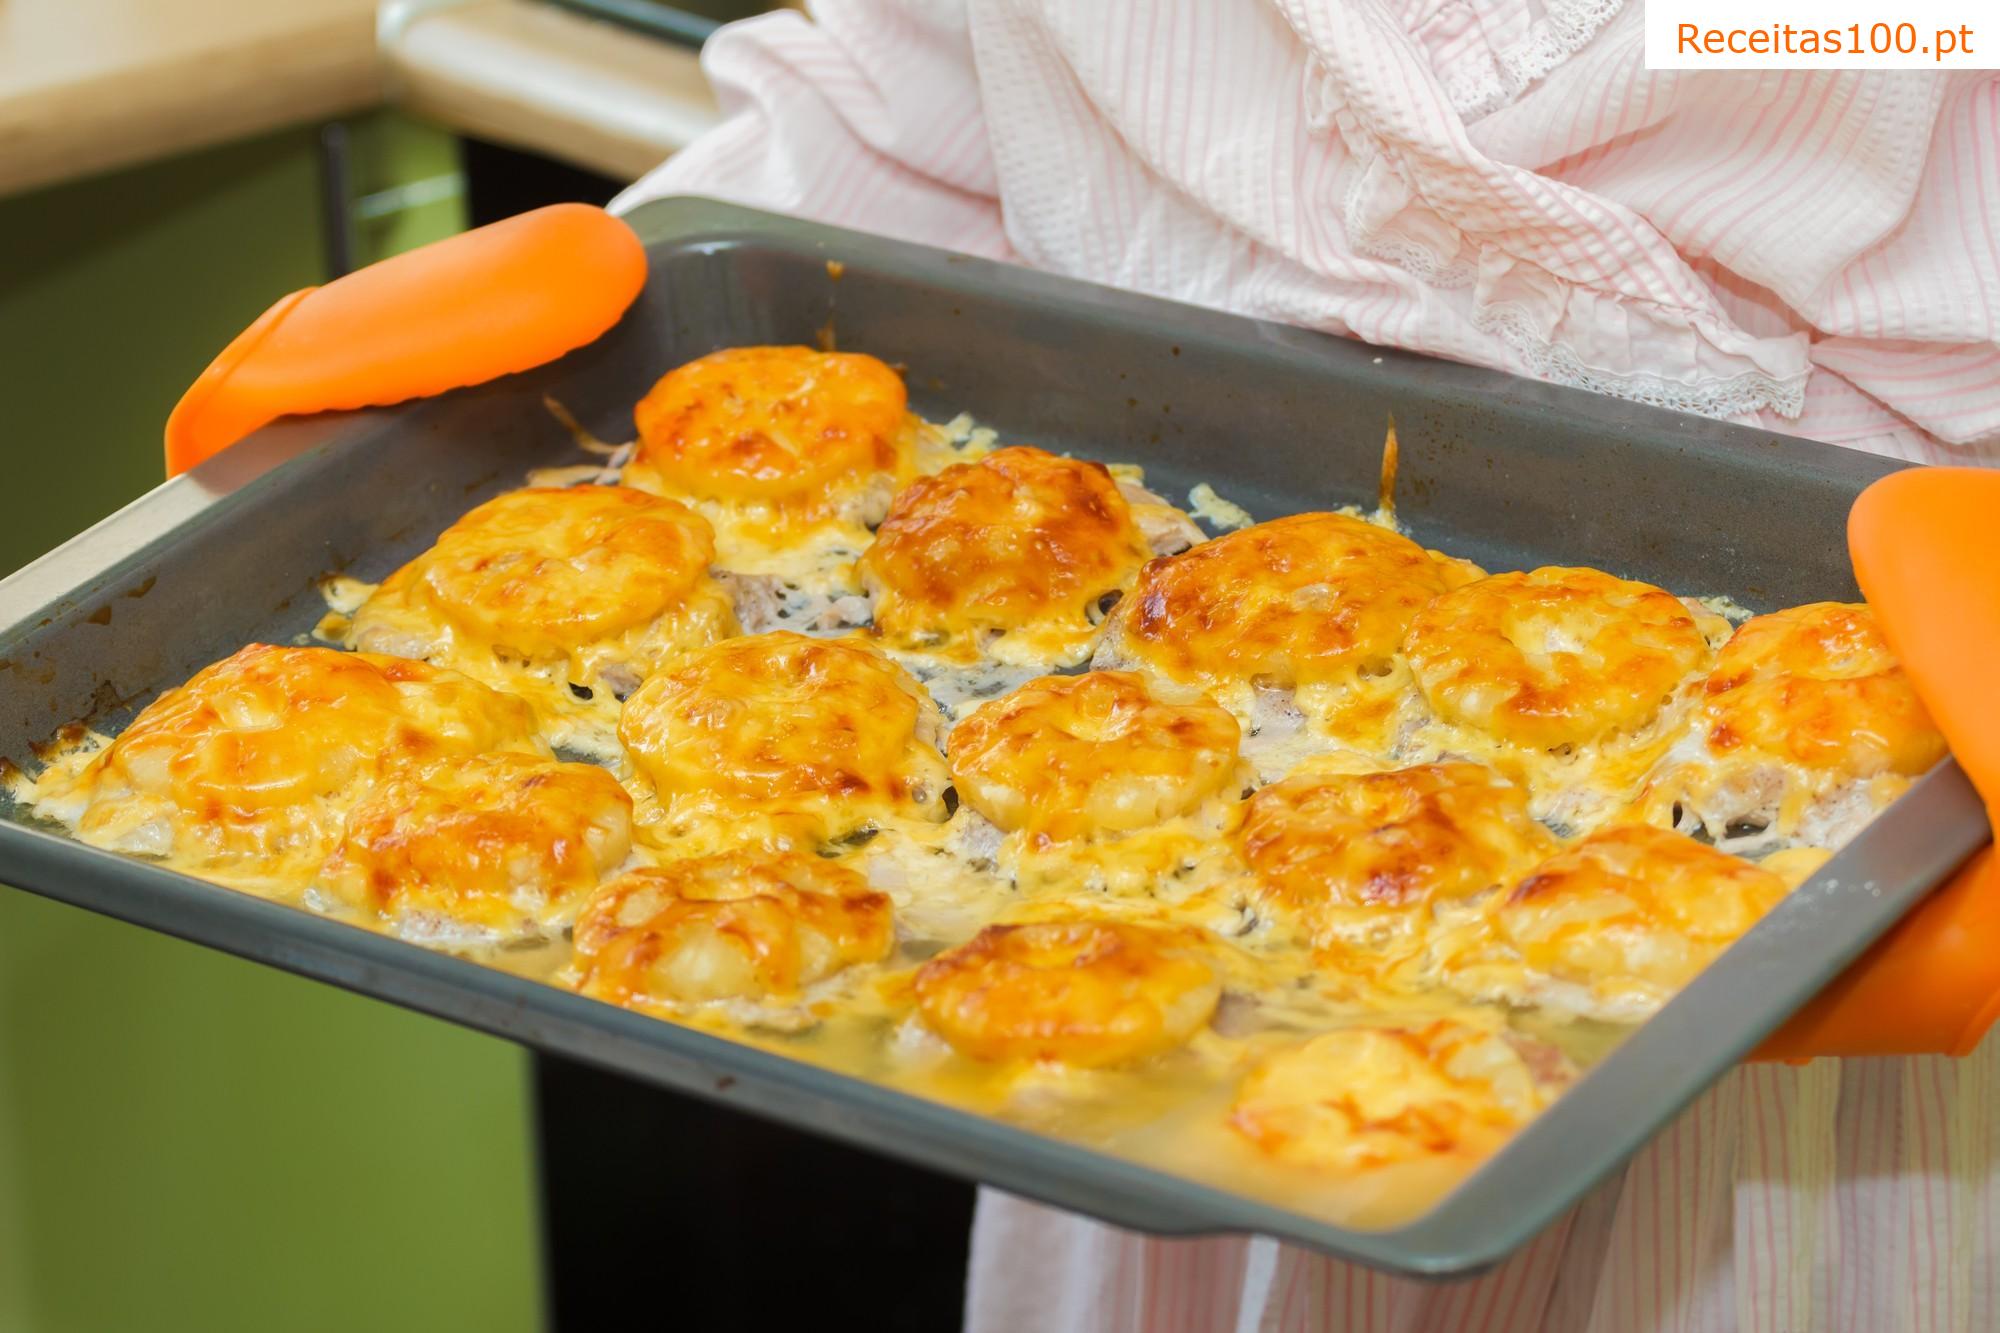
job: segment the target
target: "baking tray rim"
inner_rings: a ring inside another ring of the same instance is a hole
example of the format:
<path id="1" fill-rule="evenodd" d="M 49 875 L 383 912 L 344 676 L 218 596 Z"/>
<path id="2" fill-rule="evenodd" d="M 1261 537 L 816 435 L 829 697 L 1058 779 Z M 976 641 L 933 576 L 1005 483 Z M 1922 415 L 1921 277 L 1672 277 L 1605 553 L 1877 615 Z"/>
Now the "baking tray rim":
<path id="1" fill-rule="evenodd" d="M 0 861 L 14 887 L 529 1046 L 1035 1199 L 1161 1235 L 1260 1234 L 1415 1278 L 1471 1277 L 1501 1262 L 1585 1195 L 1509 1189 L 1520 1145 L 1563 1138 L 1560 1121 L 1588 1117 L 1587 1089 L 1606 1087 L 1622 1070 L 1616 1050 L 1427 1212 L 1404 1224 L 1379 1230 L 1345 1227 L 1142 1163 L 696 1029 L 639 1014 L 521 976 L 12 822 L 0 822 Z M 1947 873 L 1972 852 L 1960 849 L 1966 813 L 1983 808 L 1968 779 L 1948 759 L 1912 789 L 1939 816 L 1925 832 Z M 1694 989 L 1692 985 L 1621 1047 L 1669 1022 Z M 1509 1226 L 1489 1227 L 1480 1220 L 1483 1208 L 1520 1204 Z M 994 1180 L 995 1168 L 1026 1159 L 1035 1179 Z M 1684 1102 L 1649 1115 L 1642 1145 Z M 1769 933 L 1775 912 L 1731 950 L 1732 955 Z M 1764 1034 L 1743 1032 L 1730 1062 L 1747 1054 Z M 1063 1184 L 1087 1181 L 1099 1196 L 1082 1200 Z M 883 1141 L 873 1132 L 891 1126 L 920 1136 Z M 809 1121 L 796 1114 L 797 1103 L 835 1114 Z M 1700 1029 L 1700 1019 L 1672 1026 Z"/>
<path id="2" fill-rule="evenodd" d="M 1348 1228 L 1110 1154 L 713 1035 L 628 1012 L 536 982 L 8 821 L 0 823 L 0 866 L 22 888 L 374 997 L 974 1179 L 1004 1178 L 1003 1188 L 1162 1233 L 1257 1232 L 1411 1276 L 1457 1276 L 1491 1266 L 1552 1222 L 1583 1193 L 1543 1188 L 1510 1191 L 1525 1145 L 1552 1142 L 1565 1122 L 1585 1115 L 1626 1052 L 1664 1044 L 1647 1034 L 1678 1028 L 1703 1033 L 1680 1015 L 1719 987 L 1715 975 L 1755 971 L 1739 957 L 1788 934 L 1790 900 L 1509 1144 L 1424 1214 L 1392 1229 Z M 359 423 L 394 424 L 402 408 L 280 423 L 128 506 L 0 584 L 0 646 L 27 639 L 138 567 L 214 507 L 242 508 L 284 477 L 285 464 L 330 447 Z M 706 201 L 674 198 L 641 208 L 630 217 L 655 254 L 707 253 L 761 246 L 800 256 L 837 247 L 844 262 L 865 274 L 870 255 L 935 278 L 992 276 L 1078 312 L 1112 307 L 1133 318 L 1181 320 L 1273 339 L 1321 354 L 1392 355 L 1322 335 Z M 1924 884 L 1885 889 L 1878 874 L 1853 875 L 1844 865 L 1866 850 L 1867 833 L 1810 883 L 1864 882 L 1881 924 L 1822 969 L 1828 978 L 1984 839 L 1984 818 L 1962 774 L 1948 760 L 1907 798 L 1934 817 L 1920 849 Z M 1677 1101 L 1638 1118 L 1645 1131 L 1617 1152 L 1585 1168 L 1593 1181 L 1621 1161 L 1714 1075 L 1681 1076 Z M 1474 384 L 1486 380 L 1526 393 L 1551 389 L 1510 375 L 1414 358 Z M 1730 1047 L 1724 1069 L 1768 1031 L 1745 1028 L 1705 1056 Z M 1601 415 L 1607 401 L 1579 390 L 1564 393 Z M 810 1120 L 792 1112 L 801 1101 L 833 1114 Z M 1494 1226 L 1485 1211 L 1510 1204 L 1508 1221 Z M 1809 450 L 1846 453 L 1811 441 L 1795 441 Z M 1894 827 L 1886 814 L 1869 831 Z"/>

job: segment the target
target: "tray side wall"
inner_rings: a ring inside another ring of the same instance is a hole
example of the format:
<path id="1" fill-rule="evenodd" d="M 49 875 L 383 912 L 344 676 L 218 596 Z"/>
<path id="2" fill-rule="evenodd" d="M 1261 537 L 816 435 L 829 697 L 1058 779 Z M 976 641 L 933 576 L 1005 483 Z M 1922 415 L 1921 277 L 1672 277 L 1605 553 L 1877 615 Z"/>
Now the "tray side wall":
<path id="1" fill-rule="evenodd" d="M 541 402 L 553 393 L 604 439 L 630 437 L 630 407 L 664 367 L 722 345 L 832 338 L 904 366 L 917 408 L 937 420 L 965 410 L 1014 441 L 1147 466 L 1151 483 L 1175 499 L 1203 479 L 1259 516 L 1373 500 L 1384 424 L 1396 412 L 1404 454 L 1399 511 L 1419 538 L 1495 567 L 1585 561 L 1691 593 L 1729 592 L 1754 608 L 1854 594 L 1842 540 L 1846 507 L 1861 486 L 1894 463 L 1302 332 L 693 201 L 666 201 L 634 216 L 654 259 L 648 291 L 613 334 L 547 368 L 405 408 L 283 423 L 156 492 L 0 586 L 0 756 L 20 762 L 63 721 L 116 726 L 140 703 L 250 639 L 302 636 L 322 612 L 315 584 L 328 571 L 379 578 L 480 499 L 519 482 L 529 467 L 582 460 Z M 1329 1228 L 935 1106 L 916 1111 L 875 1089 L 815 1072 L 775 1074 L 764 1057 L 596 1007 L 494 972 L 469 980 L 462 964 L 0 823 L 0 868 L 36 890 L 490 1030 L 714 1097 L 740 1071 L 736 1102 L 953 1169 L 995 1173 L 1049 1200 L 1170 1229 L 1253 1227 L 1404 1272 L 1462 1271 L 1494 1259 L 1512 1239 L 1454 1214 L 1397 1236 Z"/>
<path id="2" fill-rule="evenodd" d="M 1259 517 L 1374 500 L 1384 426 L 1397 413 L 1403 460 L 1398 511 L 1417 537 L 1494 567 L 1586 562 L 1692 594 L 1727 592 L 1753 608 L 1856 595 L 1844 550 L 1844 511 L 1859 487 L 1895 463 L 1312 334 L 860 237 L 832 248 L 742 227 L 654 244 L 650 287 L 612 335 L 546 368 L 403 409 L 285 424 L 257 443 L 300 454 L 281 471 L 238 482 L 229 454 L 144 500 L 109 525 L 180 496 L 229 492 L 103 571 L 74 543 L 28 579 L 36 587 L 62 582 L 66 557 L 89 581 L 49 606 L 1 594 L 0 649 L 0 754 L 18 762 L 59 723 L 82 718 L 116 723 L 139 702 L 251 638 L 301 635 L 322 612 L 314 583 L 329 571 L 377 578 L 424 546 L 453 518 L 537 465 L 581 459 L 540 401 L 553 393 L 604 439 L 631 437 L 630 407 L 665 366 L 723 345 L 832 337 L 905 367 L 916 408 L 938 419 L 964 410 L 1012 440 L 1086 456 L 1139 462 L 1172 499 L 1203 479 Z M 709 206 L 669 200 L 662 225 L 698 220 Z"/>

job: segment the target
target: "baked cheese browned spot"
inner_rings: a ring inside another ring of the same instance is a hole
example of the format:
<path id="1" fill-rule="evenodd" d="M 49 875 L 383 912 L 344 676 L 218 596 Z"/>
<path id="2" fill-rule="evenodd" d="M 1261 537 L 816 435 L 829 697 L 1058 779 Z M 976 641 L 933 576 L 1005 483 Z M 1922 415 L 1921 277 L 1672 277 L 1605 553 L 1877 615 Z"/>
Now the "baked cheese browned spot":
<path id="1" fill-rule="evenodd" d="M 518 691 L 557 715 L 588 700 L 608 719 L 619 696 L 676 653 L 737 632 L 729 598 L 708 572 L 715 550 L 709 523 L 683 505 L 625 487 L 589 486 L 560 489 L 534 488 L 510 492 L 477 507 L 444 532 L 430 549 L 394 573 L 355 611 L 346 636 L 354 646 L 447 664 L 502 688 Z"/>
<path id="2" fill-rule="evenodd" d="M 671 668 L 652 677 L 626 703 L 618 732 L 639 775 L 659 799 L 670 833 L 709 823 L 741 837 L 786 842 L 836 837 L 880 820 L 900 817 L 943 821 L 946 767 L 938 746 L 943 720 L 923 689 L 903 669 L 863 643 L 819 640 L 784 631 L 733 639 L 690 653 Z"/>
<path id="3" fill-rule="evenodd" d="M 1654 776 L 1638 804 L 1645 817 L 1658 822 L 1700 826 L 1719 841 L 1783 845 L 1791 841 L 1836 847 L 1945 754 L 1945 743 L 1864 604 L 1816 603 L 1750 619 L 1723 647 L 1706 682 L 1691 734 Z"/>
<path id="4" fill-rule="evenodd" d="M 1527 572 L 1504 573 L 1464 585 L 1430 605 L 1411 622 L 1405 648 L 1423 695 L 1440 718 L 1511 744 L 1542 750 L 1588 745 L 1648 727 L 1692 673 L 1708 665 L 1709 647 L 1692 611 L 1676 597 L 1657 588 L 1585 568 L 1547 567 Z"/>
<path id="5" fill-rule="evenodd" d="M 157 698 L 107 748 L 58 762 L 39 778 L 34 798 L 41 813 L 69 825 L 81 839 L 116 850 L 163 858 L 180 869 L 267 892 L 295 891 L 334 847 L 346 812 L 381 777 L 403 766 L 499 751 L 546 757 L 529 706 L 457 673 L 413 660 L 316 648 L 252 644 Z"/>
<path id="6" fill-rule="evenodd" d="M 1742 625 L 1724 647 L 1705 686 L 1701 717 L 1710 747 L 1719 754 L 1753 752 L 1846 777 L 1865 777 L 1888 772 L 1914 777 L 1943 757 L 1944 741 L 1864 605 L 1816 603 L 1755 618 Z"/>
<path id="7" fill-rule="evenodd" d="M 874 627 L 887 646 L 971 661 L 983 655 L 1010 662 L 1057 666 L 1075 663 L 1088 655 L 1101 604 L 1127 589 L 1151 551 L 1118 484 L 1104 466 L 1015 445 L 917 480 L 898 494 L 858 569 L 874 599 Z"/>
<path id="8" fill-rule="evenodd" d="M 788 998 L 852 965 L 879 961 L 889 954 L 894 938 L 891 901 L 846 866 L 808 853 L 738 851 L 675 861 L 628 872 L 593 896 L 576 923 L 572 984 L 584 994 L 629 1007 L 670 1011 L 681 1005 L 736 999 Z"/>
<path id="9" fill-rule="evenodd" d="M 1202 936 L 1194 930 L 1103 920 L 1074 919 L 986 927 L 971 941 L 933 958 L 916 973 L 915 992 L 924 1022 L 961 1053 L 982 1062 L 1051 1062 L 1080 1067 L 1102 1067 L 1136 1062 L 1182 1044 L 1206 1024 L 1220 999 L 1220 980 Z"/>
<path id="10" fill-rule="evenodd" d="M 1446 1019 L 1406 1021 L 1333 1030 L 1266 1059 L 1245 1079 L 1235 1099 L 1228 1123 L 1259 1149 L 1293 1166 L 1332 1172 L 1360 1172 L 1428 1158 L 1458 1158 L 1469 1164 L 1490 1154 L 1554 1098 L 1570 1075 L 1558 1055 L 1543 1049 L 1524 1059 L 1520 1039 L 1491 1026 Z"/>
<path id="11" fill-rule="evenodd" d="M 1282 715 L 1296 707 L 1307 719 L 1374 752 L 1388 748 L 1388 728 L 1409 678 L 1396 654 L 1415 614 L 1450 586 L 1459 573 L 1393 530 L 1344 514 L 1311 512 L 1248 527 L 1148 565 L 1108 622 L 1095 664 L 1131 667 L 1159 679 L 1207 690 L 1258 735 L 1280 725 Z"/>
<path id="12" fill-rule="evenodd" d="M 1701 676 L 1712 662 L 1711 638 L 1727 630 L 1725 621 L 1653 586 L 1585 568 L 1550 567 L 1496 575 L 1455 588 L 1414 617 L 1404 647 L 1431 721 L 1405 735 L 1403 750 L 1411 759 L 1456 754 L 1484 761 L 1530 789 L 1537 814 L 1572 830 L 1593 826 L 1632 798 L 1649 768 L 1672 743 L 1691 709 Z"/>
<path id="13" fill-rule="evenodd" d="M 1337 941 L 1362 944 L 1407 942 L 1423 931 L 1435 913 L 1512 884 L 1521 873 L 1557 849 L 1556 839 L 1529 814 L 1527 794 L 1480 765 L 1455 762 L 1363 774 L 1300 772 L 1257 791 L 1249 801 L 1237 838 L 1255 879 L 1258 898 L 1299 923 L 1316 944 Z"/>
<path id="14" fill-rule="evenodd" d="M 978 708 L 956 726 L 948 744 L 952 775 L 962 798 L 1000 828 L 1052 840 L 1137 831 L 1186 814 L 1217 795 L 1232 794 L 1243 783 L 1237 753 L 1238 725 L 1229 713 L 1203 697 L 1173 704 L 1153 697 L 1140 677 L 1127 672 L 1093 672 L 1082 675 L 1046 677 Z"/>
<path id="15" fill-rule="evenodd" d="M 1431 1204 L 1617 1040 L 1740 935 L 1943 747 L 1861 607 L 1820 605 L 1757 619 L 1735 635 L 1710 607 L 1589 569 L 1496 576 L 1401 536 L 1391 511 L 1305 514 L 1256 526 L 1197 485 L 1188 501 L 1235 532 L 1211 542 L 1133 466 L 1075 461 L 912 417 L 899 376 L 871 358 L 776 346 L 719 353 L 673 371 L 640 405 L 635 445 L 581 444 L 616 461 L 549 474 L 594 484 L 518 491 L 478 507 L 380 587 L 329 578 L 326 635 L 370 653 L 253 647 L 160 699 L 116 742 L 68 728 L 39 780 L 0 767 L 0 783 L 89 839 L 919 1096 L 990 1113 L 1334 1222 L 1395 1226 Z M 549 746 L 595 749 L 605 769 L 559 763 Z"/>
<path id="16" fill-rule="evenodd" d="M 874 357 L 791 346 L 760 346 L 723 350 L 687 363 L 663 377 L 634 410 L 640 437 L 635 455 L 622 474 L 626 484 L 689 503 L 715 524 L 722 567 L 745 574 L 787 573 L 801 566 L 788 556 L 804 548 L 845 545 L 857 551 L 868 541 L 867 527 L 880 521 L 897 486 L 913 475 L 917 419 L 908 412 L 906 387 L 894 371 Z"/>
<path id="17" fill-rule="evenodd" d="M 1617 1022 L 1647 1018 L 1753 925 L 1787 893 L 1787 884 L 1771 871 L 1675 833 L 1643 825 L 1621 825 L 1594 833 L 1543 862 L 1493 904 L 1486 933 L 1473 932 L 1441 949 L 1442 976 L 1452 987 L 1472 997 L 1548 1008 Z"/>
<path id="18" fill-rule="evenodd" d="M 560 926 L 574 915 L 583 898 L 626 859 L 632 844 L 632 799 L 609 773 L 595 765 L 554 762 L 524 755 L 496 754 L 432 764 L 386 776 L 348 813 L 340 843 L 314 878 L 319 890 L 412 938 L 458 943 L 530 935 Z"/>

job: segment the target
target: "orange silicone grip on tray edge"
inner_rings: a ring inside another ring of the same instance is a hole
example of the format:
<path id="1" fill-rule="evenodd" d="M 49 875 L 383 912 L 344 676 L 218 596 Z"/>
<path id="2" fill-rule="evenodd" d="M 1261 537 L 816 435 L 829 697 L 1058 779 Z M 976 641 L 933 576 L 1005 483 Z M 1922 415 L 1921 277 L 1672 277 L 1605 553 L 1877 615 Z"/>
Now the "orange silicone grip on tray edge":
<path id="1" fill-rule="evenodd" d="M 1865 490 L 1850 514 L 1849 539 L 1856 575 L 1890 643 L 2000 829 L 2000 471 L 1958 468 L 1916 468 L 1892 474 Z M 1821 1055 L 1966 1054 L 2000 1014 L 2000 857 L 1988 846 L 1764 1044 L 1760 1057 L 1797 1060 Z"/>
<path id="2" fill-rule="evenodd" d="M 412 250 L 277 302 L 225 348 L 183 396 L 166 423 L 165 442 L 168 475 L 181 473 L 280 416 L 392 404 L 482 382 L 548 362 L 596 338 L 614 325 L 645 284 L 647 261 L 639 239 L 624 223 L 595 207 L 565 203 L 532 211 Z"/>

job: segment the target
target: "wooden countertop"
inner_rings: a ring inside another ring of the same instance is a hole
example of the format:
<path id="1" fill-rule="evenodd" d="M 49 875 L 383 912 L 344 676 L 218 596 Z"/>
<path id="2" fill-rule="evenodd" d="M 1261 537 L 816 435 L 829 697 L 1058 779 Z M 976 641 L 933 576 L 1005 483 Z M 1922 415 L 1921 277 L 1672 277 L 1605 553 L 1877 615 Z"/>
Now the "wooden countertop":
<path id="1" fill-rule="evenodd" d="M 0 0 L 0 194 L 8 194 L 292 125 L 334 118 L 391 100 L 448 127 L 540 151 L 610 174 L 632 178 L 688 142 L 717 117 L 693 51 L 526 0 L 185 0 Z"/>
<path id="2" fill-rule="evenodd" d="M 255 134 L 272 128 L 345 114 L 379 102 L 383 80 L 375 39 L 375 0 L 0 0 L 0 192 L 10 193 Z"/>

